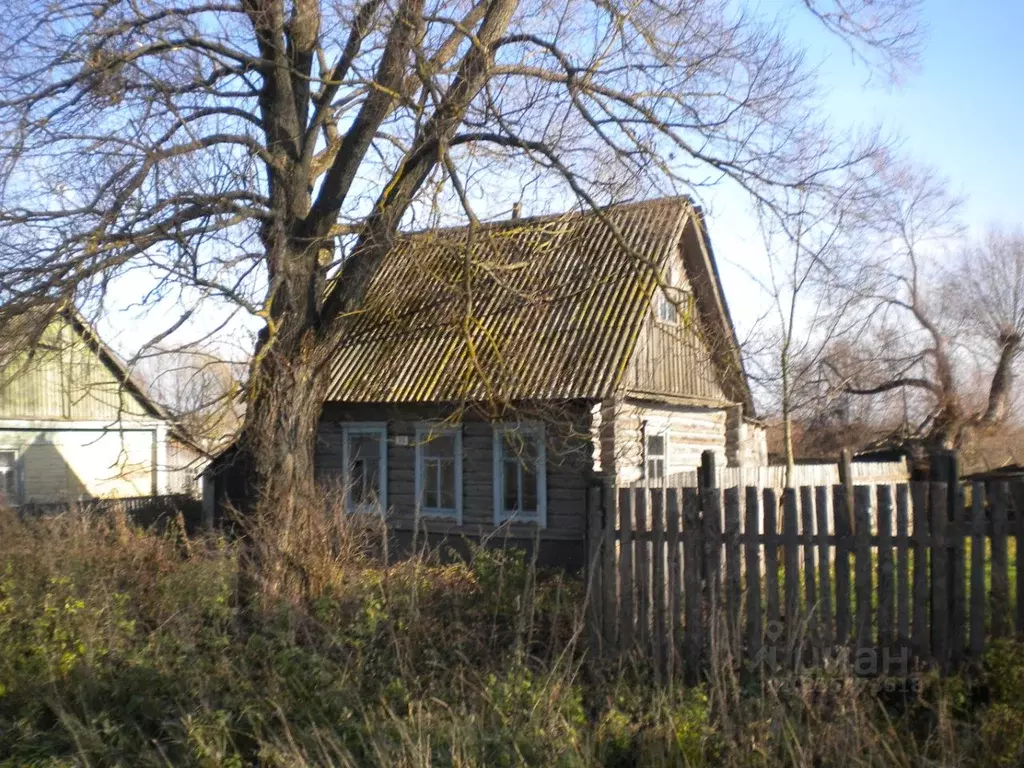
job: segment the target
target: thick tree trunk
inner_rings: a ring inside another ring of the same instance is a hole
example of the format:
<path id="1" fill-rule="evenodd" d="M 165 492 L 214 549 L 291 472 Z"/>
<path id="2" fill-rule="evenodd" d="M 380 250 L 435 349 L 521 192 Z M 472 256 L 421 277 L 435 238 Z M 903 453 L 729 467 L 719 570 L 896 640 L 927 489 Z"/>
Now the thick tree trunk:
<path id="1" fill-rule="evenodd" d="M 314 466 L 316 437 L 326 387 L 316 372 L 314 349 L 310 348 L 290 356 L 273 351 L 260 362 L 248 408 L 247 422 L 240 443 L 252 470 L 256 494 L 247 527 L 250 535 L 249 562 L 253 583 L 250 587 L 265 595 L 275 595 L 302 588 L 303 576 L 301 559 L 297 553 L 298 534 L 307 524 L 307 517 L 319 511 L 320 501 L 315 482 Z M 314 344 L 311 328 L 305 337 L 309 346 Z"/>
<path id="2" fill-rule="evenodd" d="M 239 444 L 251 473 L 255 494 L 247 523 L 250 536 L 249 558 L 251 585 L 263 594 L 275 595 L 302 586 L 302 566 L 296 551 L 296 534 L 319 509 L 314 468 L 316 436 L 327 385 L 319 371 L 327 349 L 319 334 L 317 308 L 321 288 L 316 261 L 316 246 L 292 252 L 283 249 L 270 304 L 269 320 L 251 366 L 246 421 Z"/>

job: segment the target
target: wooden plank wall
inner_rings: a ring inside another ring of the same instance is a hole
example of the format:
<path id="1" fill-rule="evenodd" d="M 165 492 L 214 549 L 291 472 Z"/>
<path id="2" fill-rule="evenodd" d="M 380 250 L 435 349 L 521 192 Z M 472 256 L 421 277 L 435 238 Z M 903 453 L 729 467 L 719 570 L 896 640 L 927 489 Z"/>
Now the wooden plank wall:
<path id="1" fill-rule="evenodd" d="M 1024 629 L 1024 551 L 1024 514 L 1017 514 L 1006 482 L 944 485 L 935 483 L 856 485 L 849 511 L 845 486 L 788 488 L 780 498 L 772 488 L 606 488 L 592 492 L 589 546 L 592 638 L 600 655 L 632 654 L 651 659 L 659 680 L 681 673 L 696 680 L 711 660 L 726 658 L 746 670 L 782 669 L 819 663 L 843 650 L 863 674 L 905 674 L 921 663 L 945 671 L 978 660 L 993 640 Z"/>

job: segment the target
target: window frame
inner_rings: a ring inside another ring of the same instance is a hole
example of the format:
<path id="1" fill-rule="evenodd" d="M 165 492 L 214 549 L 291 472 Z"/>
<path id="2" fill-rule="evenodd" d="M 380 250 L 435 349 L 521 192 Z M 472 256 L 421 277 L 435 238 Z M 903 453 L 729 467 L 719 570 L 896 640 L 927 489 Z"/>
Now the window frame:
<path id="1" fill-rule="evenodd" d="M 493 463 L 492 473 L 494 524 L 499 526 L 507 522 L 515 522 L 535 524 L 542 529 L 547 529 L 547 477 L 546 472 L 547 462 L 545 426 L 539 422 L 494 422 L 493 427 L 493 441 L 492 445 Z M 535 440 L 537 445 L 537 456 L 535 460 L 535 467 L 537 482 L 537 507 L 536 514 L 525 516 L 520 512 L 504 510 L 504 474 L 505 452 L 504 447 L 505 435 L 512 433 Z"/>
<path id="2" fill-rule="evenodd" d="M 7 503 L 13 506 L 17 506 L 22 503 L 21 453 L 18 447 L 12 446 L 0 445 L 0 453 L 9 453 L 13 455 L 13 462 L 11 467 L 14 487 L 13 498 L 6 499 Z M 4 489 L 0 489 L 1 495 Z"/>
<path id="3" fill-rule="evenodd" d="M 358 435 L 376 435 L 379 439 L 380 462 L 378 496 L 380 507 L 380 515 L 384 515 L 387 509 L 387 496 L 388 482 L 387 471 L 388 435 L 386 422 L 350 422 L 342 425 L 342 478 L 344 486 L 344 510 L 349 513 L 372 514 L 374 510 L 371 505 L 361 504 L 354 504 L 351 498 L 350 465 L 349 457 L 350 453 L 349 441 L 351 436 Z"/>
<path id="4" fill-rule="evenodd" d="M 669 474 L 669 463 L 671 439 L 671 432 L 670 425 L 667 420 L 654 418 L 645 418 L 641 425 L 641 477 L 644 482 L 649 483 L 651 479 L 648 464 L 650 457 L 648 442 L 650 436 L 659 436 L 663 438 L 663 450 L 660 456 L 663 464 L 661 481 L 665 481 Z"/>
<path id="5" fill-rule="evenodd" d="M 463 524 L 463 450 L 461 426 L 445 426 L 428 422 L 422 422 L 416 425 L 415 434 L 415 489 L 416 507 L 420 516 L 441 519 L 454 519 L 459 526 Z M 431 438 L 449 436 L 454 438 L 454 508 L 434 507 L 427 507 L 423 502 L 425 474 L 424 470 L 426 458 L 424 448 Z"/>

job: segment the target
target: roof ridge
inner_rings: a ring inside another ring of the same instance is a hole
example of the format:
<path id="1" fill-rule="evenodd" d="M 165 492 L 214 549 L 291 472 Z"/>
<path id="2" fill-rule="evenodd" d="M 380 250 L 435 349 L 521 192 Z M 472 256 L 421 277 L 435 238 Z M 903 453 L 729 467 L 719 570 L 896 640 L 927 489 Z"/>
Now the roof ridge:
<path id="1" fill-rule="evenodd" d="M 528 226 L 547 221 L 582 219 L 592 216 L 596 216 L 603 212 L 613 212 L 617 213 L 633 209 L 659 205 L 684 204 L 697 208 L 692 196 L 681 194 L 625 202 L 611 203 L 599 207 L 575 210 L 571 209 L 556 213 L 541 214 L 516 218 L 498 218 L 479 222 L 480 229 L 491 230 L 516 227 Z M 469 224 L 454 224 L 442 227 L 426 227 L 418 230 L 402 231 L 397 234 L 397 239 L 414 240 L 429 236 L 435 236 L 467 231 Z"/>

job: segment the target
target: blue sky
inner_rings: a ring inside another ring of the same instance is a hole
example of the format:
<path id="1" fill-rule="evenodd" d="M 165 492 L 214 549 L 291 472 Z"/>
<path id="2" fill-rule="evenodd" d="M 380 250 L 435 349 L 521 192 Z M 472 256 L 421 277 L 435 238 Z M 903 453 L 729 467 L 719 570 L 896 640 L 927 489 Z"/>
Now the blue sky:
<path id="1" fill-rule="evenodd" d="M 1024 44 L 1019 35 L 1024 26 L 1024 3 L 1017 0 L 984 0 L 975 3 L 950 0 L 923 0 L 924 40 L 919 64 L 895 84 L 855 63 L 846 47 L 838 43 L 792 0 L 763 0 L 761 10 L 781 14 L 808 49 L 812 61 L 818 61 L 829 113 L 841 125 L 881 126 L 901 139 L 901 152 L 916 162 L 932 166 L 949 179 L 951 189 L 965 198 L 964 220 L 973 234 L 981 234 L 989 225 L 1024 226 L 1024 89 Z M 763 312 L 764 302 L 745 271 L 757 273 L 762 247 L 739 202 L 725 197 L 712 198 L 710 224 L 730 306 L 742 336 Z"/>
<path id="2" fill-rule="evenodd" d="M 966 219 L 971 228 L 983 228 L 990 223 L 1010 224 L 1024 220 L 1024 196 L 1021 181 L 1024 176 L 1024 152 L 1020 146 L 1024 117 L 1024 46 L 1019 35 L 1024 27 L 1024 3 L 1013 0 L 984 0 L 975 3 L 949 0 L 925 0 L 923 7 L 927 34 L 918 72 L 908 74 L 903 85 L 885 88 L 864 87 L 864 78 L 837 55 L 825 67 L 826 82 L 834 86 L 829 102 L 835 114 L 854 120 L 860 115 L 882 122 L 904 136 L 904 149 L 915 159 L 936 166 L 967 198 Z"/>

